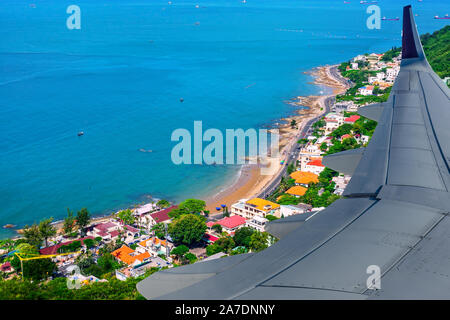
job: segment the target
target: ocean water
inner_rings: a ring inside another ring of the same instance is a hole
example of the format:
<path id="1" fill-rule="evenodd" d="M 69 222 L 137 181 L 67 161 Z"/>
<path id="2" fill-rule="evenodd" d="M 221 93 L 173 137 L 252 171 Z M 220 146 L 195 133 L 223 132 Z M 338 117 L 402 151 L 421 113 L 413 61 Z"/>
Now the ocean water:
<path id="1" fill-rule="evenodd" d="M 178 128 L 193 129 L 193 120 L 203 120 L 203 128 L 258 128 L 269 125 L 294 111 L 285 101 L 299 95 L 317 94 L 325 89 L 312 85 L 310 76 L 302 73 L 320 65 L 339 63 L 361 53 L 382 52 L 400 43 L 401 21 L 383 21 L 380 31 L 366 28 L 367 6 L 355 1 L 345 5 L 342 1 L 250 0 L 243 4 L 240 0 L 173 0 L 170 6 L 167 1 L 151 0 L 26 0 L 1 0 L 0 8 L 0 226 L 10 223 L 22 226 L 51 216 L 58 220 L 65 216 L 67 207 L 76 210 L 86 206 L 93 214 L 103 214 L 146 200 L 148 196 L 178 201 L 188 197 L 200 198 L 217 192 L 236 177 L 239 166 L 173 165 L 170 156 L 174 143 L 170 141 L 171 133 Z M 412 3 L 420 33 L 431 32 L 445 26 L 446 20 L 433 20 L 433 15 L 445 15 L 449 10 L 448 1 L 426 1 Z M 383 16 L 401 18 L 402 6 L 411 1 L 385 1 L 378 2 Z M 66 27 L 67 7 L 73 3 L 81 8 L 81 30 L 70 30 Z M 0 238 L 12 235 L 13 231 L 0 229 Z M 151 149 L 151 153 L 138 152 L 140 148 Z M 77 137 L 78 131 L 85 131 L 85 136 Z"/>

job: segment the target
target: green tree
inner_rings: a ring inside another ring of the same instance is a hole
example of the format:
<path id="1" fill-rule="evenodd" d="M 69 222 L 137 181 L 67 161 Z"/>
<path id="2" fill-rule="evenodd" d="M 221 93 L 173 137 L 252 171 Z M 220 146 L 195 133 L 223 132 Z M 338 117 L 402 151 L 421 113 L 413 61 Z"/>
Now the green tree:
<path id="1" fill-rule="evenodd" d="M 170 202 L 166 200 L 162 199 L 160 200 L 155 204 L 161 208 L 166 208 L 170 206 Z"/>
<path id="2" fill-rule="evenodd" d="M 171 250 L 170 254 L 173 255 L 175 255 L 179 261 L 182 261 L 185 255 L 185 254 L 189 252 L 189 248 L 188 247 L 184 245 L 181 245 Z"/>
<path id="3" fill-rule="evenodd" d="M 295 127 L 297 123 L 295 119 L 292 119 L 290 123 L 291 128 L 295 128 Z"/>
<path id="4" fill-rule="evenodd" d="M 266 232 L 255 231 L 251 236 L 250 239 L 250 245 L 249 243 L 250 249 L 254 252 L 258 252 L 268 247 L 268 233 Z"/>
<path id="5" fill-rule="evenodd" d="M 81 231 L 82 236 L 85 235 L 85 228 L 89 225 L 91 218 L 90 214 L 86 208 L 82 208 L 81 210 L 77 212 L 76 222 L 79 227 Z"/>
<path id="6" fill-rule="evenodd" d="M 169 225 L 168 232 L 172 238 L 176 243 L 182 243 L 187 245 L 191 245 L 192 243 L 200 241 L 204 234 L 207 228 L 204 217 L 196 215 L 191 214 L 187 214 L 181 216 L 174 221 Z"/>
<path id="7" fill-rule="evenodd" d="M 296 197 L 292 195 L 284 194 L 283 193 L 277 202 L 278 204 L 283 205 L 296 205 L 300 202 L 299 198 Z"/>
<path id="8" fill-rule="evenodd" d="M 250 244 L 251 236 L 255 231 L 255 230 L 249 227 L 242 227 L 236 231 L 234 236 L 233 237 L 234 241 L 237 246 L 244 246 L 248 248 L 250 247 Z"/>
<path id="9" fill-rule="evenodd" d="M 129 225 L 133 224 L 135 221 L 135 217 L 130 209 L 126 209 L 119 212 L 118 215 L 119 219 L 120 219 L 125 223 L 123 224 Z"/>
<path id="10" fill-rule="evenodd" d="M 89 249 L 95 246 L 95 241 L 91 239 L 85 239 L 83 242 L 87 249 Z"/>
<path id="11" fill-rule="evenodd" d="M 155 232 L 155 236 L 161 239 L 164 239 L 165 237 L 165 228 L 166 228 L 164 223 L 158 223 L 154 225 L 153 225 L 151 229 L 151 231 L 153 231 Z"/>
<path id="12" fill-rule="evenodd" d="M 287 168 L 287 174 L 290 174 L 295 171 L 295 165 L 292 163 L 290 163 Z"/>
<path id="13" fill-rule="evenodd" d="M 192 253 L 188 253 L 185 256 L 184 255 L 185 259 L 189 261 L 190 264 L 195 263 L 197 261 L 197 257 Z"/>
<path id="14" fill-rule="evenodd" d="M 222 252 L 222 247 L 214 243 L 212 244 L 207 246 L 206 249 L 206 254 L 209 256 L 213 255 L 217 253 Z"/>
<path id="15" fill-rule="evenodd" d="M 336 129 L 330 134 L 332 137 L 339 138 L 344 135 L 346 134 L 350 134 L 352 130 L 353 126 L 350 124 L 343 124 Z"/>
<path id="16" fill-rule="evenodd" d="M 196 199 L 187 199 L 180 203 L 179 208 L 180 209 L 184 211 L 188 214 L 199 214 L 205 210 L 206 206 L 206 205 L 205 201 Z"/>
<path id="17" fill-rule="evenodd" d="M 55 263 L 49 258 L 45 259 L 39 259 L 33 260 L 23 261 L 23 277 L 35 281 L 39 281 L 47 278 L 52 275 L 57 268 Z"/>
<path id="18" fill-rule="evenodd" d="M 229 253 L 236 245 L 235 242 L 232 237 L 228 236 L 224 236 L 226 237 L 222 237 L 217 240 L 216 239 L 215 245 L 216 245 L 221 248 L 221 251 L 225 253 Z"/>
<path id="19" fill-rule="evenodd" d="M 39 226 L 35 224 L 31 226 L 26 225 L 23 231 L 23 235 L 25 239 L 26 242 L 32 245 L 38 249 L 39 249 L 43 240 L 42 235 L 39 230 Z"/>
<path id="20" fill-rule="evenodd" d="M 71 211 L 68 207 L 67 209 L 67 217 L 64 218 L 64 222 L 63 229 L 64 234 L 69 234 L 73 232 L 75 222 L 75 218 L 73 215 L 73 211 Z"/>
<path id="21" fill-rule="evenodd" d="M 41 236 L 41 238 L 43 238 L 45 242 L 45 245 L 47 248 L 48 244 L 48 238 L 52 237 L 56 235 L 56 231 L 53 225 L 51 224 L 53 220 L 53 218 L 49 218 L 44 220 L 39 223 L 39 232 Z"/>
<path id="22" fill-rule="evenodd" d="M 219 224 L 215 224 L 212 226 L 212 230 L 213 229 L 218 233 L 222 233 L 222 226 Z"/>

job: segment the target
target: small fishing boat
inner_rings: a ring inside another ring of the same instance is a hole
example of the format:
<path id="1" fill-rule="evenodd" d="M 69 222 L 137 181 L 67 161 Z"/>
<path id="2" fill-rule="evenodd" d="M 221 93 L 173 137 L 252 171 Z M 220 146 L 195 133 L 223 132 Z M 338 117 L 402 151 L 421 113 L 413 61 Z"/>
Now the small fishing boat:
<path id="1" fill-rule="evenodd" d="M 84 134 L 83 130 L 82 132 L 81 130 L 80 133 L 79 131 L 77 135 L 79 136 L 83 136 Z"/>
<path id="2" fill-rule="evenodd" d="M 393 18 L 388 18 L 384 17 L 380 20 L 391 21 L 398 21 L 399 19 L 399 17 Z"/>
<path id="3" fill-rule="evenodd" d="M 444 17 L 435 16 L 434 19 L 450 19 L 450 18 L 447 13 Z"/>

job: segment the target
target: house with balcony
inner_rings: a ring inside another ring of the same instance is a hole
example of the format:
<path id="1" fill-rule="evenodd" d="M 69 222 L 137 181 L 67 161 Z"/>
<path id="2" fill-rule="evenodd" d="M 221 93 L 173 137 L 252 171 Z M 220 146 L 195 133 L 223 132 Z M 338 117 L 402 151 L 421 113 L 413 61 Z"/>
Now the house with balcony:
<path id="1" fill-rule="evenodd" d="M 301 203 L 297 205 L 281 205 L 280 208 L 280 212 L 282 217 L 286 217 L 299 214 L 303 214 L 312 210 L 312 206 L 308 204 L 305 204 Z"/>
<path id="2" fill-rule="evenodd" d="M 239 215 L 231 215 L 233 216 L 223 218 L 223 219 L 216 221 L 211 221 L 207 222 L 207 226 L 211 232 L 212 230 L 212 226 L 216 225 L 217 224 L 221 226 L 223 231 L 224 231 L 231 235 L 235 233 L 238 229 L 246 225 L 246 220 L 243 216 Z"/>
<path id="3" fill-rule="evenodd" d="M 243 199 L 236 203 L 231 206 L 231 215 L 239 215 L 247 219 L 251 219 L 255 216 L 267 217 L 265 215 L 273 215 L 277 217 L 280 217 L 279 213 L 279 209 L 280 205 L 276 203 L 260 198 L 252 198 L 254 199 L 247 200 Z"/>
<path id="4" fill-rule="evenodd" d="M 248 220 L 247 219 L 246 226 L 257 230 L 258 231 L 263 232 L 265 231 L 265 227 L 269 220 L 261 216 L 255 215 L 254 217 Z"/>

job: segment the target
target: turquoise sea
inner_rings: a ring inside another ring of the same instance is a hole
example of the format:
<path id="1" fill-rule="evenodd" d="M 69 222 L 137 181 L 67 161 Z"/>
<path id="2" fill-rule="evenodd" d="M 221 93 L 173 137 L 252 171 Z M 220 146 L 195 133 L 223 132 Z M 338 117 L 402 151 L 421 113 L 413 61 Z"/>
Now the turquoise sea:
<path id="1" fill-rule="evenodd" d="M 52 216 L 57 220 L 65 216 L 67 207 L 76 210 L 86 206 L 93 214 L 102 214 L 146 200 L 148 195 L 178 201 L 188 197 L 204 197 L 217 192 L 236 177 L 239 166 L 177 166 L 171 163 L 170 152 L 175 143 L 170 141 L 171 132 L 178 128 L 192 129 L 194 120 L 203 120 L 203 128 L 257 128 L 273 124 L 278 119 L 295 111 L 285 101 L 299 95 L 317 94 L 324 89 L 310 84 L 311 77 L 303 73 L 319 65 L 339 63 L 361 53 L 382 52 L 400 43 L 401 21 L 383 21 L 379 31 L 366 28 L 367 6 L 355 1 L 345 4 L 341 1 L 261 0 L 199 0 L 173 0 L 172 4 L 161 0 L 1 0 L 0 8 L 0 226 L 10 223 L 22 226 Z M 412 1 L 420 32 L 431 32 L 445 26 L 446 20 L 434 20 L 432 16 L 450 13 L 448 1 Z M 381 16 L 401 18 L 402 6 L 411 1 L 379 1 Z M 66 27 L 67 7 L 74 4 L 81 8 L 81 30 L 70 30 Z M 11 235 L 13 231 L 0 228 L 0 238 Z M 154 152 L 140 153 L 139 149 L 150 149 Z M 78 137 L 78 131 L 84 131 L 84 136 Z"/>

